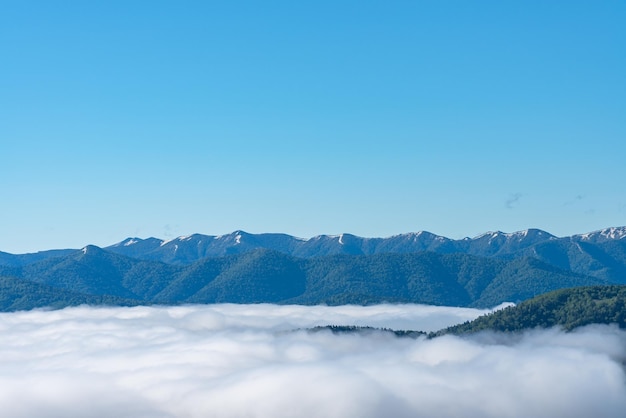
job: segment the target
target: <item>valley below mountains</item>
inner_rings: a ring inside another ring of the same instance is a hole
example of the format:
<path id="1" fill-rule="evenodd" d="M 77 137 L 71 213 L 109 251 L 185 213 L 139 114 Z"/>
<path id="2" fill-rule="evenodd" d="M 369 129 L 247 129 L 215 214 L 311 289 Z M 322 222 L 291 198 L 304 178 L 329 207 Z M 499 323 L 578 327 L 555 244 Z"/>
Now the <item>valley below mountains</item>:
<path id="1" fill-rule="evenodd" d="M 108 247 L 87 246 L 81 249 L 50 250 L 32 254 L 16 254 L 0 253 L 0 311 L 10 311 L 46 307 L 58 308 L 83 304 L 127 306 L 145 304 L 230 303 L 329 304 L 417 303 L 452 306 L 491 307 L 507 301 L 518 303 L 549 291 L 577 286 L 626 284 L 626 226 L 562 238 L 534 229 L 513 233 L 491 232 L 472 239 L 453 240 L 426 232 L 404 234 L 386 238 L 363 238 L 347 234 L 302 239 L 283 234 L 250 234 L 240 231 L 221 236 L 193 235 L 170 240 L 130 238 Z"/>

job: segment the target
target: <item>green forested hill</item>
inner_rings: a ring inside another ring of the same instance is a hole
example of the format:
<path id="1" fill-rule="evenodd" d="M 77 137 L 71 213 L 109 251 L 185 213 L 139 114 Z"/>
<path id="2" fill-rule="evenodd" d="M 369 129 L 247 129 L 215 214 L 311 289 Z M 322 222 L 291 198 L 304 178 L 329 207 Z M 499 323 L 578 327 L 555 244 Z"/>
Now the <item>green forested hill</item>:
<path id="1" fill-rule="evenodd" d="M 28 310 L 41 307 L 60 308 L 85 304 L 96 305 L 127 306 L 137 305 L 144 302 L 107 295 L 89 295 L 57 288 L 32 282 L 27 280 L 8 277 L 0 277 L 0 311 L 5 311 Z"/>
<path id="2" fill-rule="evenodd" d="M 614 323 L 622 328 L 626 328 L 626 286 L 620 285 L 610 286 L 589 286 L 556 290 L 533 298 L 511 307 L 480 317 L 473 321 L 458 325 L 442 331 L 438 334 L 461 334 L 472 333 L 485 330 L 504 331 L 517 331 L 537 327 L 544 328 L 559 326 L 566 330 L 571 330 L 577 327 L 596 323 L 601 324 L 609 324 Z"/>
<path id="3" fill-rule="evenodd" d="M 256 303 L 261 302 L 307 304 L 369 304 L 385 302 L 404 302 L 454 306 L 490 307 L 505 301 L 519 302 L 545 292 L 565 287 L 609 283 L 605 280 L 562 270 L 534 258 L 516 258 L 511 260 L 479 257 L 466 254 L 443 254 L 428 252 L 398 254 L 394 253 L 367 255 L 335 255 L 304 259 L 265 249 L 217 258 L 207 258 L 187 266 L 165 264 L 161 262 L 134 259 L 91 246 L 64 256 L 49 259 L 18 267 L 0 267 L 0 275 L 24 281 L 31 286 L 22 289 L 22 298 L 33 306 L 44 306 L 45 300 L 37 301 L 31 285 L 38 284 L 58 293 L 57 306 L 64 300 L 63 292 L 69 292 L 74 302 L 83 295 L 103 297 L 107 296 L 144 303 L 174 304 L 179 303 Z"/>

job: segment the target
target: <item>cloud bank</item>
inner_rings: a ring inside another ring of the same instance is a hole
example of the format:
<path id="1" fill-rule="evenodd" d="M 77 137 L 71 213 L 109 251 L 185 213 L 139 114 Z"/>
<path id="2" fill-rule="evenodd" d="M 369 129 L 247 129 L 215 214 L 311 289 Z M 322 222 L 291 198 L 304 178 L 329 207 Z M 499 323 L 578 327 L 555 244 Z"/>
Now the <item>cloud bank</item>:
<path id="1" fill-rule="evenodd" d="M 323 324 L 360 325 L 395 327 L 399 324 L 416 324 L 400 328 L 426 329 L 429 323 L 462 322 L 483 312 L 478 310 L 404 305 L 313 307 L 258 305 L 217 305 L 209 306 L 110 308 L 70 308 L 58 311 L 36 311 L 0 314 L 0 404 L 2 415 L 15 418 L 28 417 L 168 417 L 444 417 L 621 417 L 626 409 L 626 385 L 623 364 L 626 359 L 626 333 L 612 326 L 592 326 L 567 334 L 557 330 L 531 331 L 521 335 L 483 334 L 467 338 L 447 336 L 431 340 L 399 338 L 383 333 L 333 335 L 329 332 L 290 331 L 299 328 Z"/>

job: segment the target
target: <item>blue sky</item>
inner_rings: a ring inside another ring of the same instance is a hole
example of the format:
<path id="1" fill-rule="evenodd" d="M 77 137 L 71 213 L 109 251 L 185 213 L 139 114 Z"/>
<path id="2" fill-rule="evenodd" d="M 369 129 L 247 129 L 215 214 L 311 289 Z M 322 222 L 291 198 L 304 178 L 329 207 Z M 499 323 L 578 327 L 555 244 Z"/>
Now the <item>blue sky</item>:
<path id="1" fill-rule="evenodd" d="M 363 236 L 386 236 L 423 229 L 456 239 L 492 230 L 513 231 L 535 227 L 563 236 L 626 223 L 626 3 L 615 1 L 394 1 L 268 1 L 264 2 L 152 1 L 3 1 L 0 17 L 0 185 L 3 197 L 0 207 L 0 251 L 18 253 L 91 244 L 106 246 L 130 236 L 166 238 L 194 233 L 223 234 L 240 228 L 249 232 L 283 232 L 303 237 L 347 232 Z"/>

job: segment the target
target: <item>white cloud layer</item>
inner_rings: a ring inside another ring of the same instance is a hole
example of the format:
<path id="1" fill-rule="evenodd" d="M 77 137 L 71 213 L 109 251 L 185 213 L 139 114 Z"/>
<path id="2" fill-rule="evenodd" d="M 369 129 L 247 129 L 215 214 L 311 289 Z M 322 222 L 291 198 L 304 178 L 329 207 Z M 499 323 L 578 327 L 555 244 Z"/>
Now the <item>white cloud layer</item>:
<path id="1" fill-rule="evenodd" d="M 483 312 L 478 310 L 405 305 L 314 307 L 259 305 L 215 305 L 176 307 L 94 308 L 81 307 L 48 312 L 40 311 L 0 314 L 0 408 L 3 416 L 15 418 L 184 417 L 460 417 L 622 417 L 626 407 L 626 388 L 623 364 L 626 359 L 626 333 L 612 326 L 592 326 L 567 334 L 557 330 L 531 331 L 519 336 L 484 334 L 468 338 L 444 337 L 431 340 L 400 338 L 384 333 L 334 335 L 329 332 L 289 331 L 322 324 L 362 325 L 430 330 L 470 319 Z"/>

